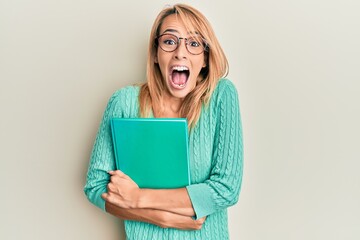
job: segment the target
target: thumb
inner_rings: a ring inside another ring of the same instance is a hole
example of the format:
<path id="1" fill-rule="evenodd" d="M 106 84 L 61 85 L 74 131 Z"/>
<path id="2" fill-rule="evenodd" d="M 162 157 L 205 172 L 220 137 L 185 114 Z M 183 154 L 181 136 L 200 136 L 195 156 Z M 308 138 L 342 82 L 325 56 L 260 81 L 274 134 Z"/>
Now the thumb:
<path id="1" fill-rule="evenodd" d="M 100 196 L 105 200 L 107 200 L 107 199 L 109 195 L 108 193 L 104 193 Z"/>

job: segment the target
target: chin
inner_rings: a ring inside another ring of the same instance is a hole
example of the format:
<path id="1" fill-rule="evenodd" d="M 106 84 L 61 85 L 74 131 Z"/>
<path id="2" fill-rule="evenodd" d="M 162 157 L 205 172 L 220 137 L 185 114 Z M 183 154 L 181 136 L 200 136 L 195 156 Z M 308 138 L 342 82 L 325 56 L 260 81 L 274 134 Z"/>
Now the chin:
<path id="1" fill-rule="evenodd" d="M 177 91 L 171 90 L 169 91 L 171 96 L 177 98 L 182 99 L 186 97 L 186 96 L 191 92 L 185 89 L 182 90 L 175 90 Z"/>
<path id="2" fill-rule="evenodd" d="M 176 98 L 182 99 L 186 97 L 186 96 L 196 87 L 191 85 L 194 85 L 190 83 L 193 81 L 187 81 L 184 86 L 180 86 L 174 85 L 170 78 L 167 83 L 168 93 L 169 91 L 170 95 Z"/>

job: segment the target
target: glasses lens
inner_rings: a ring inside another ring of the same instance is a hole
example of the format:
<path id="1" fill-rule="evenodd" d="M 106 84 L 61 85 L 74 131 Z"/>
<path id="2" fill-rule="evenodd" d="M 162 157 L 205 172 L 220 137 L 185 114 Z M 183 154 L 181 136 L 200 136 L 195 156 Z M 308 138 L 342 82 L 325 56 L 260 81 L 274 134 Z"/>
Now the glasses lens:
<path id="1" fill-rule="evenodd" d="M 204 50 L 204 46 L 203 39 L 199 38 L 191 37 L 187 39 L 187 43 L 186 45 L 189 52 L 196 55 L 199 54 L 201 54 Z"/>
<path id="2" fill-rule="evenodd" d="M 158 39 L 158 43 L 161 49 L 168 52 L 174 51 L 177 47 L 178 42 L 178 38 L 174 35 L 170 34 L 164 34 L 166 35 L 161 35 Z"/>

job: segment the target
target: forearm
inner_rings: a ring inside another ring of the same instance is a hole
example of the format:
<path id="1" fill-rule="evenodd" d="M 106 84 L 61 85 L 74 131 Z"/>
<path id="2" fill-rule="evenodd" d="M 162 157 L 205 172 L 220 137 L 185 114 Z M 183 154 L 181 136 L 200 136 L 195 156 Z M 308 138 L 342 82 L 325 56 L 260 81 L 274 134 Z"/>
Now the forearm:
<path id="1" fill-rule="evenodd" d="M 195 220 L 193 218 L 173 213 L 165 211 L 153 209 L 126 209 L 120 208 L 106 201 L 105 207 L 107 212 L 115 216 L 124 220 L 132 220 L 150 223 L 158 226 L 164 228 L 175 228 L 185 230 L 196 230 L 200 229 L 206 218 Z"/>
<path id="2" fill-rule="evenodd" d="M 118 170 L 116 171 L 110 171 L 110 181 L 107 187 L 108 192 L 102 194 L 102 198 L 106 201 L 111 203 L 121 208 L 132 209 L 156 209 L 191 217 L 196 216 L 188 193 L 186 188 L 172 189 L 140 189 L 134 181 L 129 176 Z"/>
<path id="3" fill-rule="evenodd" d="M 139 198 L 138 203 L 138 208 L 149 209 L 154 209 L 163 210 L 190 217 L 196 216 L 189 196 L 186 188 L 181 188 L 179 189 L 141 189 Z"/>

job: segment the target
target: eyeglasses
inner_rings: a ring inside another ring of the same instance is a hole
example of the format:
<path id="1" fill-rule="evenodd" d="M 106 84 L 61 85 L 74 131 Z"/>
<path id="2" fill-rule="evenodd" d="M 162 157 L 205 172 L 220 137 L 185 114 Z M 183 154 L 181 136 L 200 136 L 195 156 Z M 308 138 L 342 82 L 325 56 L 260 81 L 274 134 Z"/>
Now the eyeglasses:
<path id="1" fill-rule="evenodd" d="M 187 38 L 177 37 L 176 35 L 170 34 L 162 34 L 156 38 L 157 43 L 162 50 L 166 52 L 172 52 L 176 50 L 180 44 L 182 39 L 184 39 L 186 48 L 189 53 L 194 55 L 198 55 L 204 52 L 204 51 L 208 51 L 208 46 L 204 39 L 200 37 L 191 37 Z"/>

